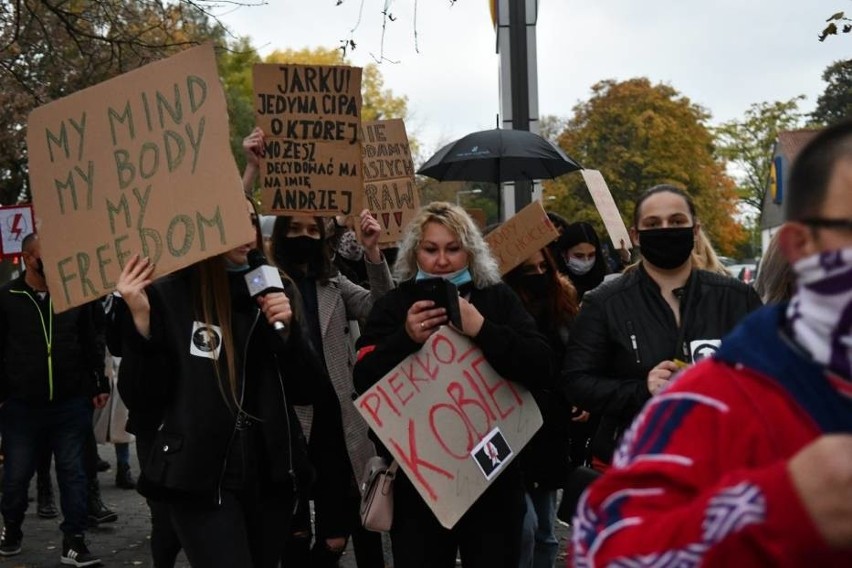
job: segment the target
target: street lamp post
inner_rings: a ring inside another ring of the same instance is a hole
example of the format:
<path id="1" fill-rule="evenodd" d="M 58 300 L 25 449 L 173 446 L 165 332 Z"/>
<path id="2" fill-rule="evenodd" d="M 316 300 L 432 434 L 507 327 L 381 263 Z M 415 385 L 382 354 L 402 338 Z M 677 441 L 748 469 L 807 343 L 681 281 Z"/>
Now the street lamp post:
<path id="1" fill-rule="evenodd" d="M 469 190 L 460 190 L 456 192 L 456 205 L 461 206 L 461 195 L 466 194 L 482 194 L 482 188 L 476 188 Z"/>

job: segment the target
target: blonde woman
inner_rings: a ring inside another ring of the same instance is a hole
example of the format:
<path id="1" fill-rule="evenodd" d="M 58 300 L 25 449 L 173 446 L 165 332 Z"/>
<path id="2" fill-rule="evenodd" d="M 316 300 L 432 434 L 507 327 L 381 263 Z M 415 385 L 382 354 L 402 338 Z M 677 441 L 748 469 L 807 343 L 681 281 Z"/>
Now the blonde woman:
<path id="1" fill-rule="evenodd" d="M 448 325 L 445 308 L 436 308 L 431 300 L 416 301 L 415 281 L 437 276 L 451 281 L 458 287 L 461 326 L 457 331 L 469 337 L 482 351 L 486 359 L 503 378 L 531 386 L 549 386 L 554 376 L 551 351 L 547 341 L 537 330 L 535 322 L 511 289 L 501 281 L 496 263 L 474 222 L 462 208 L 444 202 L 436 202 L 424 207 L 410 224 L 400 246 L 394 272 L 402 284 L 377 301 L 358 343 L 359 359 L 354 370 L 355 389 L 364 392 L 407 356 L 416 351 L 441 325 Z M 395 568 L 429 567 L 434 568 L 452 568 L 459 552 L 464 566 L 499 568 L 518 567 L 523 517 L 525 512 L 523 479 L 518 464 L 513 461 L 450 530 L 443 528 L 405 475 L 398 472 L 394 492 L 394 523 L 390 532 Z"/>

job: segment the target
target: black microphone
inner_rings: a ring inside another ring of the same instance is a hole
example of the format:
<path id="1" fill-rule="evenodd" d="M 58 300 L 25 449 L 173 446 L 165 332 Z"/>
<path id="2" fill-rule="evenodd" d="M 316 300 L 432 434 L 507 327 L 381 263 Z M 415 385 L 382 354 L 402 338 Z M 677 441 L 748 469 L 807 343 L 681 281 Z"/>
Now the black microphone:
<path id="1" fill-rule="evenodd" d="M 260 297 L 272 292 L 284 292 L 283 282 L 277 269 L 267 264 L 267 260 L 263 253 L 257 249 L 253 249 L 248 252 L 248 262 L 251 269 L 244 276 L 250 295 L 253 299 Z M 279 321 L 274 321 L 273 328 L 279 332 L 286 332 L 286 325 Z"/>

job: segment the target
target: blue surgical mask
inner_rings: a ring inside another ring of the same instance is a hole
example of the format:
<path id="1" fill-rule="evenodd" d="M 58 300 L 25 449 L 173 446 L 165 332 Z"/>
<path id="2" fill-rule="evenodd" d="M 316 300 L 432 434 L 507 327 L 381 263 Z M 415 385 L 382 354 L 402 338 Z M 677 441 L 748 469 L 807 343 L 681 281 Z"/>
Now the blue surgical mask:
<path id="1" fill-rule="evenodd" d="M 443 278 L 451 282 L 457 287 L 459 287 L 472 281 L 472 277 L 468 267 L 466 266 L 456 272 L 445 274 L 432 274 L 422 270 L 418 265 L 418 271 L 415 280 L 417 281 L 429 278 Z"/>
<path id="2" fill-rule="evenodd" d="M 249 269 L 249 264 L 247 263 L 242 265 L 238 265 L 233 263 L 226 258 L 223 258 L 224 262 L 225 268 L 227 272 L 240 272 L 245 271 Z"/>
<path id="3" fill-rule="evenodd" d="M 592 269 L 595 263 L 595 259 L 581 259 L 573 257 L 568 258 L 567 266 L 571 272 L 578 275 L 585 275 Z"/>

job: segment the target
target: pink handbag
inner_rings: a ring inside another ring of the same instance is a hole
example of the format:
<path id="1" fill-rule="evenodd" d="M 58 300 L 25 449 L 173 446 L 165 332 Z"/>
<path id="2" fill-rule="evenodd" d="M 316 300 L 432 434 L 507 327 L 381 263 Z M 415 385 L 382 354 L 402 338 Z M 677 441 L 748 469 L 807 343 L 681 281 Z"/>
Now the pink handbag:
<path id="1" fill-rule="evenodd" d="M 379 456 L 374 456 L 367 462 L 361 486 L 361 500 L 360 513 L 362 524 L 367 530 L 378 532 L 386 532 L 390 530 L 393 518 L 393 483 L 398 466 L 395 460 L 389 464 L 386 458 Z"/>

